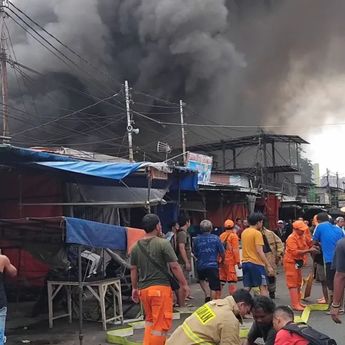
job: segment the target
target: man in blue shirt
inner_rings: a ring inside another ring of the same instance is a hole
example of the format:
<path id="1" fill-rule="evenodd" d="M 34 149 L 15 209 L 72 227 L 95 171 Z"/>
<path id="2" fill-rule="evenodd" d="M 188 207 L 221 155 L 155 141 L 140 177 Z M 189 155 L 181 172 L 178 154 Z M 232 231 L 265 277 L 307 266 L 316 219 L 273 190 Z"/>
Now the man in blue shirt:
<path id="1" fill-rule="evenodd" d="M 318 224 L 314 232 L 313 236 L 313 240 L 320 243 L 323 255 L 326 273 L 327 286 L 332 298 L 333 292 L 333 283 L 335 272 L 332 268 L 333 257 L 334 257 L 336 245 L 339 240 L 344 237 L 342 230 L 336 226 L 332 225 L 329 221 L 330 220 L 329 215 L 325 212 L 317 214 L 317 218 Z"/>
<path id="2" fill-rule="evenodd" d="M 212 223 L 208 220 L 203 220 L 200 224 L 200 228 L 201 234 L 194 239 L 193 252 L 197 260 L 197 272 L 200 285 L 205 295 L 205 302 L 207 302 L 211 299 L 215 299 L 220 298 L 221 292 L 221 286 L 219 278 L 219 269 L 218 265 L 219 257 L 221 262 L 224 260 L 225 250 L 218 236 L 211 234 L 213 227 Z"/>

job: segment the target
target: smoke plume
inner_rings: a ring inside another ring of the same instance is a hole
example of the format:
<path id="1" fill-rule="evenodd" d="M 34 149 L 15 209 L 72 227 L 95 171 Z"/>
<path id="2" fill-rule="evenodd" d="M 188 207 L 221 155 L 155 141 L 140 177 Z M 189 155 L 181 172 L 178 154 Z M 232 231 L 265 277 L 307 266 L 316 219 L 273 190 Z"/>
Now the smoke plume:
<path id="1" fill-rule="evenodd" d="M 187 113 L 187 121 L 203 123 L 210 121 L 232 125 L 278 125 L 287 127 L 273 129 L 280 132 L 301 134 L 317 122 L 336 121 L 341 118 L 345 105 L 341 92 L 345 85 L 343 62 L 345 51 L 341 43 L 345 30 L 343 17 L 345 1 L 305 0 L 187 0 L 31 0 L 13 0 L 17 6 L 104 73 L 97 73 L 94 68 L 79 62 L 83 69 L 69 66 L 59 60 L 14 24 L 10 26 L 14 49 L 19 61 L 43 73 L 45 77 L 33 75 L 34 85 L 23 97 L 33 107 L 32 97 L 41 115 L 31 122 L 37 125 L 65 111 L 77 109 L 89 104 L 91 100 L 67 90 L 63 91 L 57 82 L 65 83 L 100 98 L 105 97 L 118 90 L 126 78 L 134 89 L 176 102 L 182 98 L 194 111 Z M 107 120 L 117 110 L 106 104 L 101 104 L 90 112 L 104 114 L 104 129 L 94 133 L 87 117 L 62 120 L 59 124 L 59 135 L 52 135 L 57 142 L 64 144 L 83 141 L 97 142 L 100 138 L 123 135 L 126 123 L 121 120 L 112 126 L 106 126 Z M 244 135 L 253 129 L 229 130 L 189 129 L 188 143 Z M 159 140 L 159 135 L 165 130 L 167 135 L 176 132 L 176 127 L 163 129 L 159 126 L 137 118 L 142 132 L 135 140 L 140 144 Z M 53 128 L 46 126 L 18 137 L 23 141 L 31 137 L 46 138 Z M 14 131 L 19 133 L 27 128 L 29 124 L 16 122 Z M 13 90 L 12 103 L 20 107 L 20 93 Z M 140 111 L 151 111 L 149 104 Z M 59 49 L 68 54 L 64 47 L 57 45 Z M 169 140 L 178 144 L 173 135 Z M 85 134 L 78 137 L 80 131 Z"/>

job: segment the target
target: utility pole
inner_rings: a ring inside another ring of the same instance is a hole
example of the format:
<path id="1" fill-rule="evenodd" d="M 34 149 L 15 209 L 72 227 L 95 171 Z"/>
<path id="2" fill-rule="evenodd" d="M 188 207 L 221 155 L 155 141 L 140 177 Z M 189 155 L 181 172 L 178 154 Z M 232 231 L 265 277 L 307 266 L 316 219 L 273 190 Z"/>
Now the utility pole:
<path id="1" fill-rule="evenodd" d="M 6 35 L 4 27 L 4 22 L 6 18 L 6 14 L 4 10 L 4 5 L 5 7 L 6 0 L 1 0 L 0 6 L 1 26 L 0 54 L 1 78 L 2 88 L 1 86 L 2 94 L 2 104 L 3 102 L 2 111 L 3 129 L 2 134 L 3 144 L 9 140 L 9 135 L 8 112 L 8 88 L 7 65 L 6 42 Z"/>
<path id="2" fill-rule="evenodd" d="M 339 207 L 339 175 L 337 171 L 336 173 L 336 188 L 337 186 L 336 193 L 336 207 Z"/>
<path id="3" fill-rule="evenodd" d="M 127 123 L 127 128 L 128 140 L 129 158 L 130 162 L 133 162 L 134 160 L 133 149 L 133 141 L 132 134 L 133 130 L 131 114 L 130 107 L 130 98 L 128 82 L 126 79 L 125 84 L 125 97 L 126 103 Z"/>
<path id="4" fill-rule="evenodd" d="M 184 117 L 183 106 L 183 102 L 184 101 L 180 100 L 180 108 L 181 126 L 182 144 L 183 159 L 185 166 L 187 162 L 186 149 L 185 130 L 184 123 Z"/>

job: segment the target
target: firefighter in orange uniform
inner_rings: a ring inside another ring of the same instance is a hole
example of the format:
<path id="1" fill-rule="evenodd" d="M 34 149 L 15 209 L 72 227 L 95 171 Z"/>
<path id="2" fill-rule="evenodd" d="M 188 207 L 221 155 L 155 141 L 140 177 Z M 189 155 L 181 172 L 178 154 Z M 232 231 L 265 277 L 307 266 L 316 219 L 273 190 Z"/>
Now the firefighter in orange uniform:
<path id="1" fill-rule="evenodd" d="M 236 284 L 238 280 L 236 273 L 236 264 L 240 270 L 241 268 L 239 246 L 239 239 L 234 229 L 234 223 L 231 219 L 227 219 L 224 224 L 225 231 L 220 235 L 220 239 L 223 244 L 225 248 L 225 258 L 222 264 L 220 265 L 219 274 L 222 285 L 223 286 L 228 282 L 228 290 L 230 296 L 236 291 Z"/>
<path id="2" fill-rule="evenodd" d="M 302 274 L 301 270 L 304 264 L 304 258 L 307 253 L 317 253 L 319 249 L 307 244 L 307 240 L 304 233 L 307 231 L 308 227 L 301 219 L 292 223 L 293 233 L 288 238 L 286 242 L 286 248 L 284 258 L 284 267 L 287 286 L 289 290 L 292 308 L 297 311 L 303 311 L 304 307 L 301 303 L 301 296 Z"/>

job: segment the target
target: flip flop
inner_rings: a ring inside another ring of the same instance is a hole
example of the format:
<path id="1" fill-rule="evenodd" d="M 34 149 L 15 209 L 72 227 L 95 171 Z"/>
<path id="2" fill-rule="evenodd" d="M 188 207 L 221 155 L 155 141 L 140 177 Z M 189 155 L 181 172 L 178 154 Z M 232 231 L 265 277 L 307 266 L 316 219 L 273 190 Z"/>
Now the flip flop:
<path id="1" fill-rule="evenodd" d="M 317 303 L 320 304 L 327 304 L 327 300 L 326 302 L 325 298 L 319 298 L 318 300 L 317 298 Z"/>

